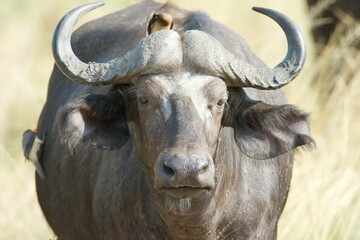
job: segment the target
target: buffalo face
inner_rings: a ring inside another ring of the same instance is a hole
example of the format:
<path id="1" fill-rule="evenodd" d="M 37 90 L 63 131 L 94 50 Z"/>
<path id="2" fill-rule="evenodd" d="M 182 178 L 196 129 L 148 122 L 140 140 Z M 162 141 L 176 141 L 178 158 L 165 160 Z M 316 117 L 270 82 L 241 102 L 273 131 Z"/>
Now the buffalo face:
<path id="1" fill-rule="evenodd" d="M 195 75 L 188 73 L 178 73 L 180 74 L 152 75 L 142 77 L 138 82 L 136 89 L 137 115 L 134 120 L 135 124 L 137 152 L 144 166 L 154 191 L 165 201 L 176 201 L 176 199 L 188 199 L 200 197 L 209 193 L 215 187 L 215 174 L 214 157 L 219 139 L 219 135 L 224 108 L 227 100 L 227 89 L 225 83 L 220 79 L 215 77 Z"/>

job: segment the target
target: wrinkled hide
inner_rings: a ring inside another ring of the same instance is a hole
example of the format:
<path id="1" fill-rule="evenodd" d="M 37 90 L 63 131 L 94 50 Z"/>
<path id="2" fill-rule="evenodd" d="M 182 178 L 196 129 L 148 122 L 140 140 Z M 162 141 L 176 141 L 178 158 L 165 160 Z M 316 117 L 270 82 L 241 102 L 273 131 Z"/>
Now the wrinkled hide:
<path id="1" fill-rule="evenodd" d="M 282 90 L 259 90 L 278 88 L 285 84 L 263 83 L 263 79 L 247 88 L 239 87 L 236 82 L 240 76 L 228 69 L 221 73 L 206 69 L 212 66 L 221 70 L 221 64 L 214 58 L 204 62 L 204 56 L 212 57 L 211 53 L 206 53 L 206 46 L 196 45 L 190 36 L 206 34 L 204 39 L 219 47 L 214 54 L 218 54 L 220 47 L 231 53 L 231 59 L 242 60 L 235 67 L 250 66 L 254 69 L 266 69 L 265 65 L 253 54 L 242 38 L 224 26 L 212 20 L 204 13 L 186 11 L 168 4 L 162 5 L 148 0 L 86 24 L 77 30 L 72 37 L 72 48 L 76 56 L 83 62 L 112 63 L 113 58 L 128 66 L 132 66 L 124 56 L 141 41 L 147 42 L 133 53 L 145 51 L 152 56 L 149 61 L 144 58 L 138 58 L 144 62 L 143 69 L 125 70 L 132 74 L 122 76 L 122 70 L 117 71 L 117 78 L 111 78 L 109 84 L 104 85 L 105 78 L 93 79 L 87 83 L 80 77 L 72 77 L 70 70 L 64 75 L 56 64 L 50 79 L 48 94 L 38 125 L 38 132 L 48 131 L 40 163 L 47 178 L 43 180 L 37 176 L 36 184 L 39 203 L 49 224 L 59 239 L 276 239 L 277 224 L 285 204 L 290 184 L 293 161 L 293 152 L 297 147 L 314 145 L 310 134 L 307 114 L 288 104 Z M 148 14 L 165 12 L 173 17 L 172 29 L 152 32 L 155 28 L 147 22 Z M 166 46 L 150 47 L 158 37 Z M 167 58 L 160 51 L 170 51 L 173 47 L 174 53 Z M 150 61 L 166 58 L 164 63 Z M 196 52 L 205 52 L 197 60 Z M 288 73 L 276 70 L 283 77 Z M 62 72 L 66 64 L 59 63 Z"/>

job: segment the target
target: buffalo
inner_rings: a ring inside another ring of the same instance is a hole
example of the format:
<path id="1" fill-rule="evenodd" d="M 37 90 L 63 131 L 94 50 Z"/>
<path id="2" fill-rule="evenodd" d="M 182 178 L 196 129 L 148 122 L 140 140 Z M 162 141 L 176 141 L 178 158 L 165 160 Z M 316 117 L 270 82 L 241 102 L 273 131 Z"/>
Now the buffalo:
<path id="1" fill-rule="evenodd" d="M 53 37 L 54 68 L 49 83 L 47 99 L 40 116 L 36 132 L 38 141 L 36 157 L 44 177 L 36 176 L 36 186 L 39 203 L 47 221 L 59 239 L 276 239 L 278 222 L 287 198 L 292 172 L 294 151 L 299 147 L 310 147 L 314 145 L 309 129 L 308 114 L 287 103 L 285 95 L 280 89 L 296 77 L 304 65 L 306 51 L 303 37 L 296 25 L 285 15 L 270 9 L 258 8 L 253 9 L 268 16 L 277 22 L 286 34 L 288 49 L 286 56 L 274 69 L 269 68 L 251 52 L 245 41 L 231 30 L 201 12 L 184 10 L 170 3 L 162 4 L 151 1 L 143 1 L 120 11 L 90 22 L 72 33 L 73 26 L 81 16 L 103 4 L 99 3 L 85 4 L 67 13 L 59 23 Z M 29 147 L 34 139 L 28 130 L 24 135 L 24 145 Z"/>

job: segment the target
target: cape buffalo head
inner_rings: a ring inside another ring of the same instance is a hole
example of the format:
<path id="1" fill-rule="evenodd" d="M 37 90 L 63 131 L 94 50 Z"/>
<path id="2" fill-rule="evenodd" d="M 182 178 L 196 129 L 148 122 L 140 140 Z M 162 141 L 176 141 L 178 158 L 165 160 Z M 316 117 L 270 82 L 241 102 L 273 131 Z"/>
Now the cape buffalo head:
<path id="1" fill-rule="evenodd" d="M 74 103 L 68 104 L 61 110 L 59 123 L 62 140 L 72 147 L 81 142 L 89 142 L 100 148 L 109 149 L 119 149 L 127 143 L 129 138 L 133 138 L 138 157 L 141 161 L 159 206 L 178 212 L 184 213 L 184 208 L 191 208 L 189 201 L 197 201 L 204 205 L 210 202 L 208 196 L 212 194 L 216 188 L 217 150 L 221 139 L 223 127 L 232 127 L 237 146 L 243 154 L 252 159 L 269 159 L 288 152 L 299 146 L 312 143 L 307 122 L 307 115 L 290 105 L 274 106 L 249 99 L 242 88 L 247 87 L 259 89 L 277 89 L 289 83 L 299 72 L 304 64 L 305 56 L 304 41 L 297 27 L 285 16 L 272 10 L 256 8 L 256 10 L 274 19 L 284 30 L 288 40 L 289 49 L 285 59 L 273 69 L 253 66 L 239 59 L 231 53 L 219 42 L 207 33 L 195 30 L 184 31 L 166 30 L 155 32 L 145 37 L 123 56 L 104 63 L 84 63 L 76 57 L 72 50 L 70 42 L 72 29 L 79 17 L 100 5 L 95 3 L 82 6 L 72 11 L 62 19 L 55 32 L 53 45 L 55 60 L 58 67 L 68 78 L 76 82 L 93 86 L 111 84 L 113 91 L 107 95 L 86 95 Z"/>

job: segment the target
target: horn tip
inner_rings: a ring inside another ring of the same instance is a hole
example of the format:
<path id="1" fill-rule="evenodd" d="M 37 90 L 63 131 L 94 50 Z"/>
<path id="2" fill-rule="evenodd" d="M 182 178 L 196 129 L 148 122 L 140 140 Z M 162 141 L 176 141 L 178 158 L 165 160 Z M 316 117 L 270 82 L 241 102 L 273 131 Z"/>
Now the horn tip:
<path id="1" fill-rule="evenodd" d="M 88 4 L 94 8 L 97 8 L 105 5 L 105 2 L 100 1 L 96 1 L 98 2 L 93 2 Z"/>
<path id="2" fill-rule="evenodd" d="M 270 15 L 277 14 L 278 14 L 280 13 L 274 10 L 269 8 L 259 7 L 252 7 L 252 10 L 259 13 L 263 14 L 270 17 Z"/>
<path id="3" fill-rule="evenodd" d="M 265 14 L 267 13 L 272 10 L 269 10 L 271 9 L 260 7 L 252 7 L 252 10 L 257 12 L 260 13 L 267 15 Z"/>

